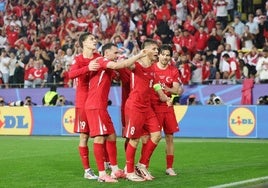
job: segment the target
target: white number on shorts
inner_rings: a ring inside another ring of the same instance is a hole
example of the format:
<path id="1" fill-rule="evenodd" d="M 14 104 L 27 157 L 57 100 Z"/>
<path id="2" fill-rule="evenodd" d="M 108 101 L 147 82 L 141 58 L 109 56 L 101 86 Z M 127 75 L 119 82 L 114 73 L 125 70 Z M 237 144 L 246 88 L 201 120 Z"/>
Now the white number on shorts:
<path id="1" fill-rule="evenodd" d="M 85 129 L 86 124 L 85 121 L 79 121 L 79 125 L 81 129 Z"/>
<path id="2" fill-rule="evenodd" d="M 135 127 L 131 127 L 130 132 L 131 135 L 134 135 L 135 131 Z"/>

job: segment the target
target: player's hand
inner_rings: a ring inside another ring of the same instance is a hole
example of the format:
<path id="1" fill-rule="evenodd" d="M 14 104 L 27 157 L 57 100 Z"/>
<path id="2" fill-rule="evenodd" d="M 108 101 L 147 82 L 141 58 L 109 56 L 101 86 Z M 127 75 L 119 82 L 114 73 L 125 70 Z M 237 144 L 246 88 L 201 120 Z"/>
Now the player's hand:
<path id="1" fill-rule="evenodd" d="M 97 62 L 99 58 L 97 58 L 89 62 L 88 67 L 89 70 L 92 71 L 97 71 L 98 70 L 100 66 L 98 62 Z"/>
<path id="2" fill-rule="evenodd" d="M 167 97 L 169 98 L 166 102 L 169 107 L 172 106 L 173 106 L 173 98 Z"/>

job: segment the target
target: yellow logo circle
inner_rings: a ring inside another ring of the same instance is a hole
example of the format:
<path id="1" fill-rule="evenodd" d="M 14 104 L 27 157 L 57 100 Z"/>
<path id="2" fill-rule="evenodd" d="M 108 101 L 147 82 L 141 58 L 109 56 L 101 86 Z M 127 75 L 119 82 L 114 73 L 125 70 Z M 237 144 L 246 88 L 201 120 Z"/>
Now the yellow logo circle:
<path id="1" fill-rule="evenodd" d="M 75 108 L 70 108 L 66 110 L 63 116 L 62 122 L 63 120 L 63 125 L 66 131 L 69 133 L 73 134 L 74 132 L 75 115 Z"/>
<path id="2" fill-rule="evenodd" d="M 0 134 L 7 135 L 31 135 L 32 133 L 33 124 L 32 115 L 32 111 L 30 107 L 22 106 L 24 107 L 6 107 L 0 108 Z"/>
<path id="3" fill-rule="evenodd" d="M 174 106 L 173 106 L 177 122 L 179 123 L 185 115 L 187 111 L 188 107 L 189 106 L 183 105 L 176 105 Z"/>
<path id="4" fill-rule="evenodd" d="M 256 122 L 255 117 L 251 110 L 250 110 L 247 108 L 236 108 L 231 114 L 229 118 L 229 126 L 232 132 L 237 135 L 240 136 L 246 136 L 250 134 L 254 130 Z"/>

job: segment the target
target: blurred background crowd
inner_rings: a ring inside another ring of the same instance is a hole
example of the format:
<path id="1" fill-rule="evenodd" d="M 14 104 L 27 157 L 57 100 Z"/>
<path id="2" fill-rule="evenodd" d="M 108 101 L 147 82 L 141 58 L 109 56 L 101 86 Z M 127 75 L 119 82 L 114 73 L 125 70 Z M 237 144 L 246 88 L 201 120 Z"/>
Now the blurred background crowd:
<path id="1" fill-rule="evenodd" d="M 268 83 L 268 48 L 268 23 L 267 19 L 268 11 L 268 2 L 259 0 L 257 5 L 253 0 L 216 0 L 158 0 L 154 1 L 144 0 L 49 0 L 45 1 L 37 0 L 0 0 L 0 88 L 21 88 L 50 87 L 53 83 L 60 87 L 74 87 L 75 83 L 68 78 L 68 71 L 75 56 L 82 51 L 77 42 L 80 33 L 87 31 L 93 33 L 99 40 L 97 49 L 101 50 L 102 45 L 108 42 L 113 42 L 119 47 L 122 57 L 128 57 L 139 52 L 141 43 L 147 38 L 152 38 L 160 44 L 170 44 L 173 48 L 173 56 L 172 63 L 180 70 L 182 83 L 186 85 L 191 84 L 239 84 L 246 78 L 253 78 L 256 83 Z"/>

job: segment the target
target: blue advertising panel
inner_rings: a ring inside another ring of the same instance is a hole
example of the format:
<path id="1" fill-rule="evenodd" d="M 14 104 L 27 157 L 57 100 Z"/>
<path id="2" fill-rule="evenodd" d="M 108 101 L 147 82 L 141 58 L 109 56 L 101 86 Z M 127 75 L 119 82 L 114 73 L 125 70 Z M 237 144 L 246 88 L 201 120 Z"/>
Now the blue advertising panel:
<path id="1" fill-rule="evenodd" d="M 268 125 L 267 127 L 268 118 L 267 114 L 268 110 L 268 106 L 257 106 L 253 105 L 249 106 L 232 106 L 228 105 L 214 106 L 205 105 L 189 106 L 180 105 L 174 107 L 175 112 L 180 131 L 174 134 L 175 137 L 193 137 L 216 138 L 268 138 Z M 72 106 L 65 106 L 63 107 L 0 107 L 0 135 L 78 135 L 73 132 L 73 127 L 75 119 L 75 108 Z M 120 106 L 109 106 L 108 110 L 116 130 L 117 136 L 122 136 L 121 113 Z"/>

